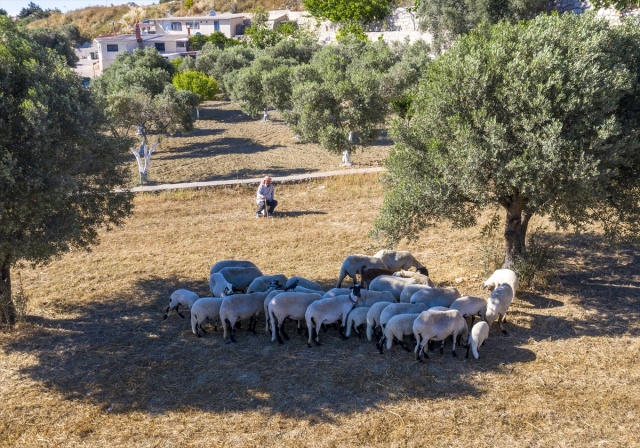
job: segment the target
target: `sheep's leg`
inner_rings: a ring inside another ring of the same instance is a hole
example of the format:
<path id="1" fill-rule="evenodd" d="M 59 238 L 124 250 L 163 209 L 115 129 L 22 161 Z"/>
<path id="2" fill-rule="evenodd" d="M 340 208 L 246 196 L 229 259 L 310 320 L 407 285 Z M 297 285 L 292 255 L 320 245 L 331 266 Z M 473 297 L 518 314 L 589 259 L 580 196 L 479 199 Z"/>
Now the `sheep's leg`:
<path id="1" fill-rule="evenodd" d="M 384 344 L 386 341 L 386 337 L 383 335 L 378 341 L 376 345 L 378 350 L 379 350 L 380 354 L 383 354 L 383 348 Z"/>
<path id="2" fill-rule="evenodd" d="M 323 323 L 321 321 L 320 323 L 315 325 L 316 331 L 316 335 L 315 342 L 317 346 L 319 346 L 321 345 L 319 337 L 319 334 L 318 327 L 322 327 L 323 325 Z M 324 330 L 326 333 L 326 326 L 324 326 Z"/>
<path id="3" fill-rule="evenodd" d="M 253 322 L 252 332 L 255 336 L 257 334 L 256 329 L 257 325 L 257 321 L 258 319 L 256 315 L 254 315 L 251 317 L 251 321 Z M 251 326 L 250 324 L 250 328 L 251 330 Z"/>
<path id="4" fill-rule="evenodd" d="M 499 315 L 498 322 L 503 334 L 508 334 L 506 330 L 505 330 L 503 326 L 503 322 L 505 318 L 505 316 L 503 315 Z"/>
<path id="5" fill-rule="evenodd" d="M 176 311 L 180 317 L 184 319 L 184 315 L 179 311 L 180 305 L 180 303 L 178 303 L 175 309 L 176 309 Z"/>
<path id="6" fill-rule="evenodd" d="M 272 320 L 272 324 L 275 332 L 275 335 L 280 345 L 284 343 L 283 339 L 282 341 L 281 332 L 281 324 L 275 316 L 274 316 Z"/>
<path id="7" fill-rule="evenodd" d="M 455 351 L 456 345 L 456 339 L 459 337 L 454 333 L 453 337 L 452 346 L 452 353 L 453 357 L 457 357 L 457 355 Z"/>
<path id="8" fill-rule="evenodd" d="M 289 336 L 288 335 L 285 330 L 284 325 L 286 321 L 287 317 L 285 317 L 280 325 L 279 329 L 282 335 L 285 339 L 286 340 L 290 340 Z"/>
<path id="9" fill-rule="evenodd" d="M 468 343 L 466 352 L 465 357 L 465 359 L 469 359 L 469 354 L 471 350 L 471 344 L 469 344 Z"/>
<path id="10" fill-rule="evenodd" d="M 398 343 L 405 351 L 409 352 L 412 350 L 403 342 L 405 341 L 401 340 L 398 339 L 397 341 Z"/>
<path id="11" fill-rule="evenodd" d="M 165 313 L 163 319 L 167 319 L 168 318 L 168 314 L 170 310 L 170 305 L 166 308 Z"/>
<path id="12" fill-rule="evenodd" d="M 441 343 L 440 350 L 440 354 L 442 355 L 444 353 L 445 339 L 443 339 Z"/>
<path id="13" fill-rule="evenodd" d="M 362 336 L 360 331 L 358 331 L 358 327 L 354 325 L 354 330 L 358 336 L 359 339 L 361 339 L 361 335 Z"/>
<path id="14" fill-rule="evenodd" d="M 199 324 L 199 329 L 204 333 L 206 334 L 207 333 L 202 325 L 202 323 Z"/>
<path id="15" fill-rule="evenodd" d="M 230 337 L 230 342 L 236 343 L 237 341 L 234 336 L 234 326 L 236 322 L 235 321 L 233 325 L 229 320 L 230 319 L 226 319 L 227 324 L 228 324 L 230 329 L 229 333 Z"/>

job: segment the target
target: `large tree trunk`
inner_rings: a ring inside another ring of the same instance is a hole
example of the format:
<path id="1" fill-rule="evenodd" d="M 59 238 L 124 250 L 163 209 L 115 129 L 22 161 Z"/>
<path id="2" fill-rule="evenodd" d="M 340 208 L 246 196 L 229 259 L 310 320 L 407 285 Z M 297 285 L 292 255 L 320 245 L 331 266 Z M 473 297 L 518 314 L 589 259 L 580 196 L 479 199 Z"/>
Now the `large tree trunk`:
<path id="1" fill-rule="evenodd" d="M 513 268 L 515 259 L 525 251 L 526 245 L 526 235 L 529 221 L 531 217 L 531 213 L 526 210 L 527 198 L 519 195 L 511 198 L 507 201 L 501 202 L 506 211 L 506 218 L 504 235 L 505 239 L 505 255 L 502 267 L 510 269 Z"/>
<path id="2" fill-rule="evenodd" d="M 353 164 L 351 158 L 351 151 L 348 149 L 343 151 L 342 156 L 342 166 L 346 166 L 351 167 Z M 349 131 L 348 137 L 348 141 L 353 144 L 353 132 Z"/>
<path id="3" fill-rule="evenodd" d="M 0 260 L 0 322 L 12 326 L 15 324 L 16 316 L 16 310 L 12 298 L 10 268 L 9 259 L 5 260 Z"/>
<path id="4" fill-rule="evenodd" d="M 137 162 L 140 178 L 140 184 L 145 185 L 148 179 L 148 172 L 150 164 L 150 159 L 151 155 L 160 143 L 160 136 L 158 139 L 153 145 L 149 146 L 146 135 L 143 130 L 141 136 L 142 140 L 140 146 L 129 148 L 135 157 Z"/>

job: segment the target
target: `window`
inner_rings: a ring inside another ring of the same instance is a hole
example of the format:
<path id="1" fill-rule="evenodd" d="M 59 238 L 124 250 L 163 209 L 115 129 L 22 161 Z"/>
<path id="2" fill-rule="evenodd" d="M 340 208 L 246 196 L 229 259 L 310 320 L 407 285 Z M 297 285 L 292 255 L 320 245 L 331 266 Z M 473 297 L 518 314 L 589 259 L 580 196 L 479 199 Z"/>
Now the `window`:
<path id="1" fill-rule="evenodd" d="M 165 52 L 165 43 L 154 43 L 155 47 L 158 52 Z"/>
<path id="2" fill-rule="evenodd" d="M 182 23 L 180 22 L 163 22 L 163 28 L 164 30 L 175 31 L 182 31 Z"/>
<path id="3" fill-rule="evenodd" d="M 214 21 L 214 31 L 219 31 L 220 29 L 220 25 L 219 21 Z"/>
<path id="4" fill-rule="evenodd" d="M 177 41 L 176 44 L 177 48 L 185 48 L 185 42 L 179 41 Z"/>
<path id="5" fill-rule="evenodd" d="M 200 22 L 195 22 L 195 21 L 193 22 L 186 22 L 186 26 L 191 27 L 191 29 L 199 29 L 200 27 Z"/>
<path id="6" fill-rule="evenodd" d="M 108 44 L 107 47 L 107 51 L 110 52 L 118 52 L 118 45 L 116 44 Z"/>

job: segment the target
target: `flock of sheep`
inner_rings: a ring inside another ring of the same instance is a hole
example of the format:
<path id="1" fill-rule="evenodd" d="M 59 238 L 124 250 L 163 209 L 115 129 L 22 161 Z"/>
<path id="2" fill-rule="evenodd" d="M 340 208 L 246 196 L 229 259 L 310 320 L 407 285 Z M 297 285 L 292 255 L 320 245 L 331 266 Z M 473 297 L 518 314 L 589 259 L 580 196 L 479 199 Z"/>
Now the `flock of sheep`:
<path id="1" fill-rule="evenodd" d="M 287 319 L 297 322 L 297 332 L 301 332 L 302 322 L 306 323 L 309 348 L 313 341 L 320 346 L 320 328 L 340 322 L 340 335 L 347 339 L 353 330 L 360 336 L 359 328 L 365 327 L 368 341 L 376 340 L 376 347 L 382 354 L 384 348 L 390 349 L 395 341 L 409 352 L 404 340 L 407 335 L 415 338 L 415 359 L 421 362 L 432 342 L 441 342 L 440 353 L 443 353 L 445 341 L 451 337 L 453 341 L 452 354 L 456 357 L 456 343 L 465 348 L 477 359 L 479 348 L 488 337 L 490 324 L 497 320 L 504 334 L 503 322 L 518 286 L 517 274 L 508 269 L 498 269 L 483 284 L 483 289 L 492 289 L 488 299 L 472 296 L 461 296 L 456 287 L 436 287 L 428 276 L 428 270 L 408 251 L 381 250 L 373 256 L 356 254 L 347 256 L 342 264 L 336 287 L 325 292 L 319 283 L 299 276 L 287 277 L 281 274 L 264 275 L 253 262 L 242 260 L 224 260 L 217 263 L 210 270 L 209 285 L 212 297 L 200 297 L 192 291 L 181 289 L 172 292 L 164 317 L 173 309 L 182 317 L 180 306 L 190 308 L 192 332 L 199 337 L 206 332 L 202 325 L 208 320 L 213 322 L 215 331 L 219 322 L 223 326 L 223 339 L 235 342 L 235 329 L 241 320 L 249 320 L 249 330 L 255 334 L 258 317 L 264 313 L 267 332 L 271 331 L 271 340 L 282 343 L 290 338 L 283 327 Z M 342 283 L 348 275 L 355 284 L 349 288 L 342 288 Z M 474 324 L 476 315 L 480 320 Z"/>

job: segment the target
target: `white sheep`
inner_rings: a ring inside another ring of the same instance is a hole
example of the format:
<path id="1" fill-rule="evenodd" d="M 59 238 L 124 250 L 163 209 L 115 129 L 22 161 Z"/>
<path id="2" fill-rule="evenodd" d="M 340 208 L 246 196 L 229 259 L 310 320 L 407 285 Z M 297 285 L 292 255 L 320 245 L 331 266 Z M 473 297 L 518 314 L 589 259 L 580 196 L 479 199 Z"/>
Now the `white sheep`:
<path id="1" fill-rule="evenodd" d="M 308 293 L 318 293 L 322 295 L 323 291 L 314 289 L 308 288 L 301 286 L 296 286 L 292 289 L 287 290 L 287 292 L 290 291 Z"/>
<path id="2" fill-rule="evenodd" d="M 360 254 L 354 254 L 346 257 L 341 266 L 338 280 L 336 285 L 337 289 L 341 287 L 342 282 L 347 275 L 352 279 L 355 285 L 357 282 L 357 275 L 362 275 L 362 267 L 372 268 L 387 269 L 387 267 L 382 260 L 378 258 Z"/>
<path id="3" fill-rule="evenodd" d="M 369 307 L 379 302 L 396 302 L 396 298 L 391 292 L 387 291 L 375 291 L 371 290 L 361 289 L 360 291 L 360 295 L 362 299 L 362 306 Z"/>
<path id="4" fill-rule="evenodd" d="M 223 298 L 219 297 L 206 297 L 196 300 L 191 309 L 191 324 L 193 333 L 200 337 L 200 329 L 203 333 L 207 333 L 201 325 L 208 319 L 214 322 L 214 331 L 217 331 L 217 324 L 219 320 L 220 312 L 220 308 Z"/>
<path id="5" fill-rule="evenodd" d="M 210 275 L 209 282 L 210 291 L 213 297 L 224 297 L 233 293 L 233 285 L 225 278 L 223 274 L 217 272 Z"/>
<path id="6" fill-rule="evenodd" d="M 489 326 L 497 319 L 503 334 L 507 334 L 506 330 L 503 327 L 503 322 L 506 322 L 506 317 L 507 311 L 513 299 L 514 294 L 511 286 L 507 283 L 503 283 L 495 287 L 495 288 L 491 293 L 487 301 L 485 316 L 485 320 Z"/>
<path id="7" fill-rule="evenodd" d="M 383 309 L 380 315 L 379 324 L 382 329 L 383 334 L 387 323 L 394 316 L 402 314 L 408 314 L 419 313 L 428 309 L 426 305 L 422 304 L 400 303 L 393 303 Z"/>
<path id="8" fill-rule="evenodd" d="M 268 310 L 268 305 L 271 299 L 277 295 L 278 294 L 283 292 L 283 290 L 276 289 L 276 290 L 271 291 L 266 297 L 263 303 L 263 309 L 265 317 L 265 332 L 269 333 L 270 331 L 270 320 Z"/>
<path id="9" fill-rule="evenodd" d="M 263 292 L 267 290 L 275 280 L 276 283 L 275 287 L 283 290 L 285 286 L 288 279 L 285 275 L 281 274 L 276 274 L 274 275 L 264 275 L 253 280 L 247 289 L 247 293 L 259 292 Z"/>
<path id="10" fill-rule="evenodd" d="M 468 346 L 465 358 L 469 359 L 469 353 L 471 349 L 474 357 L 477 359 L 479 358 L 479 348 L 482 346 L 489 335 L 489 325 L 485 321 L 480 321 L 475 324 L 472 329 L 470 333 Z"/>
<path id="11" fill-rule="evenodd" d="M 313 290 L 317 292 L 319 291 L 323 293 L 324 291 L 321 285 L 318 283 L 300 276 L 293 276 L 288 279 L 283 290 L 287 291 L 295 289 L 298 286 Z"/>
<path id="12" fill-rule="evenodd" d="M 484 289 L 492 289 L 503 283 L 509 284 L 512 287 L 514 298 L 516 294 L 519 284 L 518 280 L 517 275 L 513 270 L 509 269 L 499 269 L 494 271 L 492 275 L 488 279 L 483 282 L 482 287 Z"/>
<path id="13" fill-rule="evenodd" d="M 347 295 L 351 293 L 352 288 L 332 288 L 323 294 L 323 298 L 334 297 L 338 295 Z"/>
<path id="14" fill-rule="evenodd" d="M 377 347 L 381 354 L 383 354 L 383 348 L 386 342 L 387 350 L 390 350 L 393 344 L 394 339 L 397 340 L 398 344 L 410 353 L 411 349 L 405 345 L 403 340 L 405 335 L 413 335 L 413 323 L 420 313 L 411 313 L 409 314 L 398 314 L 390 318 L 385 327 L 383 335 L 377 343 Z"/>
<path id="15" fill-rule="evenodd" d="M 309 333 L 308 346 L 311 347 L 311 342 L 313 338 L 314 326 L 315 323 L 316 337 L 315 339 L 316 345 L 320 345 L 319 332 L 322 324 L 331 324 L 341 319 L 341 327 L 345 326 L 347 317 L 350 311 L 359 300 L 357 296 L 351 294 L 322 299 L 310 304 L 305 313 L 305 319 Z"/>
<path id="16" fill-rule="evenodd" d="M 434 287 L 422 284 L 415 283 L 407 286 L 403 289 L 400 295 L 399 300 L 400 302 L 409 303 L 412 295 L 418 290 L 423 289 L 433 288 Z"/>
<path id="17" fill-rule="evenodd" d="M 170 297 L 169 305 L 166 310 L 163 319 L 167 319 L 170 310 L 175 309 L 178 315 L 182 318 L 184 318 L 184 316 L 179 309 L 181 305 L 191 309 L 193 303 L 199 299 L 199 297 L 196 293 L 189 290 L 184 289 L 180 289 L 173 292 Z"/>
<path id="18" fill-rule="evenodd" d="M 220 308 L 220 318 L 223 328 L 223 339 L 227 338 L 227 325 L 229 326 L 230 342 L 237 342 L 234 337 L 234 326 L 239 320 L 246 319 L 250 319 L 249 330 L 256 334 L 255 327 L 257 323 L 257 318 L 264 309 L 264 299 L 276 288 L 272 287 L 265 292 L 257 292 L 250 294 L 241 294 L 231 295 L 224 298 Z"/>
<path id="19" fill-rule="evenodd" d="M 378 277 L 377 277 L 370 282 L 368 289 L 374 291 L 388 291 L 392 293 L 396 302 L 398 302 L 403 289 L 410 285 L 418 283 L 414 278 L 406 278 L 387 275 L 383 275 Z"/>
<path id="20" fill-rule="evenodd" d="M 350 337 L 352 327 L 357 335 L 361 338 L 361 334 L 358 330 L 359 327 L 367 324 L 367 315 L 370 309 L 370 306 L 362 306 L 360 307 L 354 307 L 350 312 L 347 318 L 347 322 L 345 335 L 347 338 Z"/>
<path id="21" fill-rule="evenodd" d="M 305 319 L 305 314 L 308 307 L 311 303 L 323 299 L 319 293 L 291 292 L 284 292 L 280 291 L 268 303 L 267 311 L 271 325 L 272 339 L 272 343 L 277 337 L 279 344 L 283 343 L 281 335 L 287 340 L 290 340 L 284 329 L 284 322 L 287 318 L 298 321 Z"/>
<path id="22" fill-rule="evenodd" d="M 456 299 L 448 308 L 458 310 L 465 318 L 470 317 L 470 324 L 472 327 L 476 316 L 480 316 L 481 319 L 484 319 L 484 314 L 487 306 L 487 302 L 484 298 L 473 296 L 464 296 Z"/>
<path id="23" fill-rule="evenodd" d="M 424 303 L 429 308 L 436 306 L 444 306 L 449 307 L 457 298 L 462 297 L 456 287 L 446 287 L 442 288 L 438 287 L 433 288 L 421 289 L 415 292 L 410 298 L 410 303 Z"/>
<path id="24" fill-rule="evenodd" d="M 221 269 L 218 273 L 223 275 L 226 280 L 233 285 L 234 289 L 242 292 L 246 291 L 251 282 L 257 278 L 263 276 L 263 274 L 257 267 L 243 267 L 232 266 Z"/>
<path id="25" fill-rule="evenodd" d="M 453 337 L 452 355 L 456 357 L 455 349 L 457 337 L 461 335 L 461 346 L 466 346 L 468 339 L 468 329 L 466 321 L 460 312 L 456 310 L 443 311 L 430 309 L 421 313 L 415 320 L 413 326 L 413 333 L 416 340 L 416 345 L 414 350 L 417 361 L 422 361 L 422 355 L 424 352 L 425 358 L 430 358 L 425 350 L 425 346 L 431 341 L 442 341 L 440 352 L 443 353 L 444 342 L 449 336 Z"/>
<path id="26" fill-rule="evenodd" d="M 210 275 L 219 271 L 224 268 L 233 266 L 236 267 L 253 267 L 258 268 L 253 262 L 246 260 L 237 260 L 229 259 L 227 260 L 222 260 L 216 263 L 211 267 L 209 276 Z"/>
<path id="27" fill-rule="evenodd" d="M 381 259 L 386 266 L 391 270 L 396 271 L 403 269 L 407 270 L 413 267 L 418 272 L 427 276 L 428 276 L 428 269 L 416 259 L 411 253 L 407 251 L 385 250 L 381 250 L 374 255 L 374 257 Z"/>
<path id="28" fill-rule="evenodd" d="M 417 284 L 425 285 L 432 287 L 436 286 L 428 276 L 421 273 L 412 271 L 405 270 L 401 270 L 394 273 L 393 276 L 407 278 L 414 278 Z"/>
<path id="29" fill-rule="evenodd" d="M 395 300 L 392 302 L 379 302 L 371 305 L 367 314 L 367 322 L 366 335 L 368 340 L 372 341 L 374 334 L 377 340 L 380 336 L 378 331 L 380 316 L 381 313 L 384 308 L 393 303 L 396 303 Z"/>

